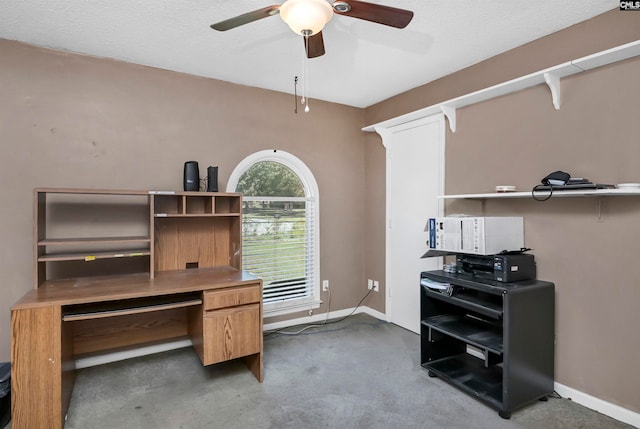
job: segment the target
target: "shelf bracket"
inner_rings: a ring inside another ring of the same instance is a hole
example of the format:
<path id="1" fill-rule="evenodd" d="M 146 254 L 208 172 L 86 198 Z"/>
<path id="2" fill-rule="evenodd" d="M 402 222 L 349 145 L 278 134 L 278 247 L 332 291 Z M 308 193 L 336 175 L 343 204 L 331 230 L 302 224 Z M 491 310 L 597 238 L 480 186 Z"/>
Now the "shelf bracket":
<path id="1" fill-rule="evenodd" d="M 596 200 L 596 222 L 600 223 L 604 223 L 604 219 L 605 205 L 604 198 L 601 197 Z"/>
<path id="2" fill-rule="evenodd" d="M 560 110 L 560 77 L 556 74 L 551 73 L 549 72 L 544 73 L 544 78 L 546 83 L 549 87 L 551 91 L 553 104 L 556 110 Z"/>
<path id="3" fill-rule="evenodd" d="M 445 105 L 441 105 L 440 107 L 442 112 L 446 117 L 448 120 L 451 131 L 455 133 L 456 129 L 456 111 L 455 107 L 453 107 Z"/>
<path id="4" fill-rule="evenodd" d="M 386 150 L 387 147 L 386 138 L 391 134 L 387 128 L 379 126 L 377 126 L 373 128 L 377 134 L 381 136 L 382 143 Z"/>

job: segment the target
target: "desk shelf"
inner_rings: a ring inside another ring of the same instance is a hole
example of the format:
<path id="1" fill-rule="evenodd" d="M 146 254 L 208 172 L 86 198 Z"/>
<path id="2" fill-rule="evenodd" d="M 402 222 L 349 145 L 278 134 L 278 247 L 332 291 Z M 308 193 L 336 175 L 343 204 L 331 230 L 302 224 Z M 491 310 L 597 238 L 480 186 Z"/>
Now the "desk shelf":
<path id="1" fill-rule="evenodd" d="M 40 240 L 38 243 L 39 246 L 51 246 L 53 245 L 58 246 L 84 244 L 125 244 L 146 243 L 150 243 L 151 240 L 149 236 L 136 236 L 132 237 L 94 237 L 72 238 L 51 238 Z"/>
<path id="2" fill-rule="evenodd" d="M 83 261 L 87 262 L 99 259 L 106 259 L 148 256 L 150 255 L 150 247 L 151 238 L 147 236 L 135 236 L 131 237 L 93 237 L 71 238 L 51 238 L 40 240 L 37 244 L 39 247 L 37 262 Z M 102 250 L 94 251 L 85 249 L 80 252 L 73 250 L 78 247 L 84 247 L 88 246 L 100 248 L 109 245 L 139 245 L 146 244 L 144 248 L 133 249 L 129 248 L 123 249 L 114 249 L 107 251 Z M 63 251 L 47 251 L 47 247 L 54 247 Z M 69 252 L 63 250 L 68 248 L 73 249 Z"/>
<path id="3" fill-rule="evenodd" d="M 97 319 L 102 318 L 124 316 L 134 314 L 141 314 L 149 312 L 169 310 L 179 308 L 195 306 L 202 304 L 202 300 L 198 294 L 182 294 L 180 295 L 165 295 L 157 297 L 131 299 L 127 300 L 85 304 L 79 304 L 67 306 L 63 309 L 62 318 L 63 322 Z"/>
<path id="4" fill-rule="evenodd" d="M 239 216 L 241 212 L 241 202 L 237 194 L 227 193 L 182 192 L 178 192 L 173 194 L 167 194 L 155 195 L 154 199 L 153 208 L 155 216 L 161 217 L 172 216 L 193 216 L 200 215 L 205 216 L 224 215 Z"/>
<path id="5" fill-rule="evenodd" d="M 37 259 L 38 262 L 51 262 L 74 261 L 83 261 L 88 262 L 101 259 L 111 259 L 149 256 L 151 253 L 149 249 L 137 249 L 135 250 L 126 250 L 90 252 L 72 253 L 49 253 L 41 255 Z"/>
<path id="6" fill-rule="evenodd" d="M 107 272 L 120 273 L 135 271 L 146 271 L 152 280 L 159 271 L 222 266 L 232 266 L 241 270 L 241 235 L 242 199 L 240 194 L 230 193 L 123 190 L 101 189 L 39 188 L 34 190 L 34 289 L 53 278 L 86 276 L 88 267 L 83 264 L 54 265 L 71 261 L 104 261 L 93 270 L 99 274 Z M 145 256 L 149 261 L 128 262 L 124 259 Z"/>

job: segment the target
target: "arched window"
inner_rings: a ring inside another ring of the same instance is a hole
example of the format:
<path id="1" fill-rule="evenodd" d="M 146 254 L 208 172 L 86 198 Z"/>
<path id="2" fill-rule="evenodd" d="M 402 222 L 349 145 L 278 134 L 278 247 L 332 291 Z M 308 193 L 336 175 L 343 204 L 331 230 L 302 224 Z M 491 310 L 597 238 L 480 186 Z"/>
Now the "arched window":
<path id="1" fill-rule="evenodd" d="M 319 273 L 319 225 L 318 188 L 312 173 L 305 164 L 296 157 L 283 151 L 268 150 L 255 153 L 244 159 L 233 171 L 227 186 L 228 192 L 239 192 L 243 194 L 243 219 L 242 224 L 243 268 L 263 278 L 264 314 L 270 316 L 319 307 L 320 302 Z"/>

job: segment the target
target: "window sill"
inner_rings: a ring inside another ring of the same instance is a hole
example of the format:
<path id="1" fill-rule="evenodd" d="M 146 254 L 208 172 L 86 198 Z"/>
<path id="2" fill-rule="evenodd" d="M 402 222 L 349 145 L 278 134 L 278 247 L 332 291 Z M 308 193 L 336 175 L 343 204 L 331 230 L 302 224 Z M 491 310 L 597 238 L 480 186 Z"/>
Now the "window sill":
<path id="1" fill-rule="evenodd" d="M 265 303 L 263 307 L 263 317 L 272 317 L 277 316 L 308 310 L 316 309 L 320 307 L 321 301 L 307 298 L 302 299 L 289 302 L 279 302 Z"/>

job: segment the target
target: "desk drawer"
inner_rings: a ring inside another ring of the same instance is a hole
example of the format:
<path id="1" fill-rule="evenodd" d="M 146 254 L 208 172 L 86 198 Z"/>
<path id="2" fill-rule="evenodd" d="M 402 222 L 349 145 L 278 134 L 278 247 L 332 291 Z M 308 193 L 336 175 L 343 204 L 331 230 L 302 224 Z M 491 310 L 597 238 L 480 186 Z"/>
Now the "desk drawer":
<path id="1" fill-rule="evenodd" d="M 203 307 L 204 311 L 254 303 L 258 303 L 261 301 L 262 293 L 260 285 L 255 285 L 216 290 L 205 291 L 203 295 Z"/>
<path id="2" fill-rule="evenodd" d="M 260 304 L 250 304 L 236 307 L 204 312 L 203 317 L 203 364 L 208 365 L 262 352 L 262 333 L 260 315 Z"/>

